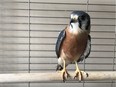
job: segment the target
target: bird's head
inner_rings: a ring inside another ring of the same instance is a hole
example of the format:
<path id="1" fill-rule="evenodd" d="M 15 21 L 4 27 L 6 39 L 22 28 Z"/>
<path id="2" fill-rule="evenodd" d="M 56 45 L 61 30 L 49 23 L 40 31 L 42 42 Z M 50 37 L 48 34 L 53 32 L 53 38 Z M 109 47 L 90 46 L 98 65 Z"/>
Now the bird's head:
<path id="1" fill-rule="evenodd" d="M 77 27 L 81 29 L 81 30 L 88 31 L 86 32 L 90 33 L 90 17 L 86 12 L 82 11 L 73 11 L 71 14 L 71 15 L 70 19 L 71 17 L 70 24 L 71 29 L 75 29 L 73 28 L 77 29 Z"/>

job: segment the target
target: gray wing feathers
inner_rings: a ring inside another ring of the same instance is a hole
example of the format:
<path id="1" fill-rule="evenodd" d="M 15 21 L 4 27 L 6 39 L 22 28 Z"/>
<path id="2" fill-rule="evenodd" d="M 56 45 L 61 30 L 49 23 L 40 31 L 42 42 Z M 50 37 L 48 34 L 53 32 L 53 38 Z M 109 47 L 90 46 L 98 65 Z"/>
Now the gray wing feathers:
<path id="1" fill-rule="evenodd" d="M 65 37 L 65 33 L 66 35 L 65 30 L 62 30 L 59 35 L 57 39 L 56 45 L 55 49 L 57 57 L 59 58 L 60 54 L 60 49 L 63 41 Z"/>
<path id="2" fill-rule="evenodd" d="M 91 37 L 92 36 L 88 35 L 88 39 L 86 48 L 84 52 L 84 53 L 77 62 L 83 61 L 84 59 L 85 57 L 85 59 L 90 55 L 91 49 Z"/>

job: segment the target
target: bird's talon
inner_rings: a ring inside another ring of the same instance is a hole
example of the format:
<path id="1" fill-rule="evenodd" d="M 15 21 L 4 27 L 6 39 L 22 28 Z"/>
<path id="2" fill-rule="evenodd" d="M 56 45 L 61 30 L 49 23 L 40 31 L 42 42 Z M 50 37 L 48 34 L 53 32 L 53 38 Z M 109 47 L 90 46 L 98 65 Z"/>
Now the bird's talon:
<path id="1" fill-rule="evenodd" d="M 77 79 L 77 76 L 74 76 L 74 79 Z"/>
<path id="2" fill-rule="evenodd" d="M 83 76 L 82 72 L 80 72 L 81 76 L 80 82 L 82 79 L 83 81 Z"/>
<path id="3" fill-rule="evenodd" d="M 67 75 L 66 77 L 69 78 L 70 76 L 71 75 L 67 72 L 66 76 Z"/>
<path id="4" fill-rule="evenodd" d="M 68 70 L 64 70 L 60 71 L 61 73 L 62 79 L 63 77 L 63 81 L 64 83 L 69 76 L 70 78 L 70 74 L 66 71 Z"/>
<path id="5" fill-rule="evenodd" d="M 86 73 L 86 76 L 89 77 L 89 75 L 90 74 Z"/>
<path id="6" fill-rule="evenodd" d="M 83 75 L 81 71 L 75 71 L 76 75 L 75 74 L 74 79 L 77 79 L 78 77 L 79 82 L 83 80 Z"/>
<path id="7" fill-rule="evenodd" d="M 63 82 L 67 81 L 66 80 L 65 73 L 64 71 L 62 77 L 63 75 Z"/>
<path id="8" fill-rule="evenodd" d="M 74 77 L 74 79 L 77 79 L 79 73 L 78 71 Z"/>

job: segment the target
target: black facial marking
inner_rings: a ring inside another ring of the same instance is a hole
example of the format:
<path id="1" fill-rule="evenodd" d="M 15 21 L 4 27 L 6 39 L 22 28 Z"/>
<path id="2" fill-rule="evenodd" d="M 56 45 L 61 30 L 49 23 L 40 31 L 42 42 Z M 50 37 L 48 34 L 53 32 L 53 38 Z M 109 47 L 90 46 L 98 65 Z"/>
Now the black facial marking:
<path id="1" fill-rule="evenodd" d="M 78 21 L 79 19 L 79 27 L 84 30 L 88 30 L 90 25 L 90 17 L 86 14 L 82 14 L 84 15 L 80 15 Z"/>
<path id="2" fill-rule="evenodd" d="M 84 21 L 85 20 L 85 16 L 83 15 L 78 18 L 82 21 Z"/>
<path id="3" fill-rule="evenodd" d="M 82 19 L 78 18 L 79 26 L 80 29 L 82 25 L 82 24 L 81 20 Z"/>
<path id="4" fill-rule="evenodd" d="M 72 28 L 74 27 L 72 26 L 74 25 L 70 24 Z"/>
<path id="5" fill-rule="evenodd" d="M 77 21 L 79 22 L 79 27 L 83 30 L 90 30 L 90 17 L 86 12 L 80 11 L 73 11 L 72 13 L 73 15 L 77 15 L 78 17 Z"/>

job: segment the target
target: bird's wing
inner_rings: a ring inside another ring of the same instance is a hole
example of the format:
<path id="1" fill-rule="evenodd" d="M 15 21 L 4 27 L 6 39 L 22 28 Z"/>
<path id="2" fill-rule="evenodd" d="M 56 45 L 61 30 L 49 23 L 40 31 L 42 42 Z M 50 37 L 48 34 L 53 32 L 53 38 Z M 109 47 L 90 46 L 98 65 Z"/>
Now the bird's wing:
<path id="1" fill-rule="evenodd" d="M 92 36 L 88 35 L 88 39 L 86 48 L 83 54 L 82 56 L 81 54 L 81 56 L 77 62 L 83 61 L 85 57 L 85 60 L 89 55 L 91 51 L 91 37 Z"/>
<path id="2" fill-rule="evenodd" d="M 59 58 L 60 54 L 60 49 L 63 41 L 66 35 L 66 34 L 65 30 L 62 30 L 59 35 L 57 39 L 56 45 L 55 49 L 57 57 Z"/>

